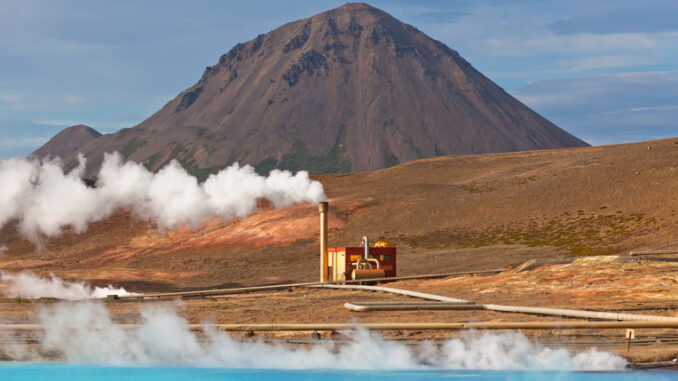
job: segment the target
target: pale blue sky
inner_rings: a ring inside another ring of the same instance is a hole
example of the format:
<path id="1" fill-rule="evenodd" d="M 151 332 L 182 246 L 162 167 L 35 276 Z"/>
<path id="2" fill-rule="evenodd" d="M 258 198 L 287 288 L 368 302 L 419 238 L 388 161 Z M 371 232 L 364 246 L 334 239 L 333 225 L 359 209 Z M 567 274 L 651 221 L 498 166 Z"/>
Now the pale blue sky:
<path id="1" fill-rule="evenodd" d="M 83 122 L 105 133 L 138 124 L 185 88 L 197 81 L 205 68 L 238 42 L 249 40 L 284 23 L 339 6 L 344 1 L 204 0 L 91 1 L 79 0 L 0 0 L 0 157 L 26 155 L 64 127 Z M 476 0 L 377 0 L 369 2 L 450 46 L 498 84 L 556 124 L 592 144 L 617 143 L 678 136 L 678 13 L 678 1 L 601 1 L 557 0 L 522 1 Z"/>

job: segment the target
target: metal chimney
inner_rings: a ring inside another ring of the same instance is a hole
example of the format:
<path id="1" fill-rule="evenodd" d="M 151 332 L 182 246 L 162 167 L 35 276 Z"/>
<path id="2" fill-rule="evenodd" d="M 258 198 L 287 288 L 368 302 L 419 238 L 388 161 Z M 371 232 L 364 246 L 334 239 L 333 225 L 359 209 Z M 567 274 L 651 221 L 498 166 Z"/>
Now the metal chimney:
<path id="1" fill-rule="evenodd" d="M 320 233 L 319 237 L 320 249 L 320 282 L 328 282 L 328 274 L 329 270 L 328 265 L 328 215 L 327 217 L 328 209 L 328 202 L 320 202 L 318 206 L 319 206 L 320 219 Z"/>

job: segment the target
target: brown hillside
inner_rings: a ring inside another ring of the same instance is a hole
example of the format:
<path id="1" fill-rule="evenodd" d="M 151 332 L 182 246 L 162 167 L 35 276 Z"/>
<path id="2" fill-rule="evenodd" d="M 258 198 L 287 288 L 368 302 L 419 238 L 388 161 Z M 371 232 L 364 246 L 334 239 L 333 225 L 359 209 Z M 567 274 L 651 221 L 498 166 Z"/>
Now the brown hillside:
<path id="1" fill-rule="evenodd" d="M 399 246 L 401 274 L 424 273 L 493 268 L 536 258 L 545 261 L 599 254 L 625 254 L 629 249 L 650 248 L 678 248 L 678 138 L 657 141 L 611 146 L 485 155 L 450 156 L 421 160 L 370 173 L 318 176 L 326 188 L 331 204 L 331 245 L 356 245 L 363 234 L 393 241 Z M 282 210 L 263 210 L 240 221 L 211 221 L 196 231 L 186 228 L 159 234 L 151 223 L 136 221 L 123 213 L 93 226 L 84 234 L 67 236 L 48 241 L 44 252 L 38 253 L 31 244 L 18 238 L 9 226 L 2 231 L 0 242 L 9 249 L 0 261 L 0 267 L 11 271 L 30 269 L 39 273 L 52 272 L 68 278 L 81 278 L 104 282 L 114 281 L 138 289 L 168 289 L 220 285 L 268 283 L 289 280 L 315 280 L 317 276 L 317 206 L 300 205 Z"/>
<path id="2" fill-rule="evenodd" d="M 57 134 L 41 147 L 32 153 L 30 157 L 43 158 L 48 156 L 64 158 L 76 156 L 81 148 L 103 135 L 91 127 L 84 125 L 76 125 L 66 128 Z"/>
<path id="3" fill-rule="evenodd" d="M 235 161 L 254 165 L 263 172 L 276 168 L 309 170 L 313 173 L 329 173 L 371 171 L 422 158 L 454 154 L 503 152 L 581 146 L 587 145 L 551 123 L 521 103 L 476 70 L 455 51 L 384 12 L 365 4 L 348 4 L 309 18 L 286 24 L 275 30 L 233 48 L 205 71 L 200 80 L 138 126 L 104 136 L 81 147 L 90 161 L 89 175 L 94 174 L 104 152 L 118 150 L 126 158 L 144 163 L 149 168 L 158 169 L 174 157 L 200 178 Z M 65 162 L 73 161 L 76 154 L 70 154 Z"/>

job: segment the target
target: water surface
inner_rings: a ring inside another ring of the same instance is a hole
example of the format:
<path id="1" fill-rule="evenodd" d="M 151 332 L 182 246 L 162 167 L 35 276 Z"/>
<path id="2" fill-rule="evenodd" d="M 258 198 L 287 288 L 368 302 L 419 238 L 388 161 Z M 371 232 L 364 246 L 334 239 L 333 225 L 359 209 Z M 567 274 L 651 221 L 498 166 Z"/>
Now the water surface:
<path id="1" fill-rule="evenodd" d="M 174 381 L 194 380 L 267 381 L 283 380 L 288 381 L 298 380 L 305 381 L 391 381 L 395 380 L 414 381 L 437 380 L 441 381 L 454 379 L 480 381 L 500 380 L 592 381 L 653 381 L 678 380 L 678 373 L 668 372 L 635 372 L 631 371 L 613 372 L 567 372 L 523 371 L 487 371 L 451 370 L 385 371 L 381 370 L 359 371 L 335 370 L 277 370 L 202 368 L 188 367 L 111 367 L 62 364 L 43 364 L 7 363 L 0 366 L 0 381 L 34 381 L 38 380 L 65 381 L 83 380 L 92 381 L 149 381 L 153 380 Z"/>

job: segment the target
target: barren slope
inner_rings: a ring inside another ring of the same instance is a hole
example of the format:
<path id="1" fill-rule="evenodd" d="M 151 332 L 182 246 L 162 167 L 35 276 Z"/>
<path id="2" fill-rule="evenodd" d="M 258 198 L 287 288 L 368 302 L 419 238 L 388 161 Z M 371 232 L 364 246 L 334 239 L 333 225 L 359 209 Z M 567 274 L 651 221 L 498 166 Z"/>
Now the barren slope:
<path id="1" fill-rule="evenodd" d="M 678 248 L 678 138 L 658 141 L 612 146 L 488 155 L 451 156 L 422 160 L 370 173 L 319 176 L 331 200 L 331 245 L 356 245 L 362 235 L 394 241 L 399 246 L 401 274 L 425 273 L 500 267 L 534 258 L 551 261 L 591 254 L 622 254 L 633 248 Z M 317 273 L 317 206 L 301 205 L 281 210 L 260 210 L 257 214 L 240 221 L 211 221 L 196 231 L 186 228 L 160 234 L 149 222 L 136 221 L 123 213 L 93 226 L 83 235 L 69 235 L 46 242 L 46 251 L 39 253 L 32 244 L 18 238 L 11 228 L 6 227 L 1 234 L 0 243 L 9 249 L 0 261 L 0 267 L 12 271 L 28 269 L 41 273 L 52 272 L 68 278 L 81 278 L 105 282 L 113 281 L 140 289 L 168 289 L 220 285 L 255 284 L 297 280 L 315 280 Z"/>
<path id="2" fill-rule="evenodd" d="M 77 155 L 81 148 L 101 136 L 102 134 L 88 126 L 84 125 L 76 125 L 67 128 L 61 131 L 42 146 L 31 154 L 32 157 L 43 158 L 49 156 L 63 158 L 78 156 Z"/>

